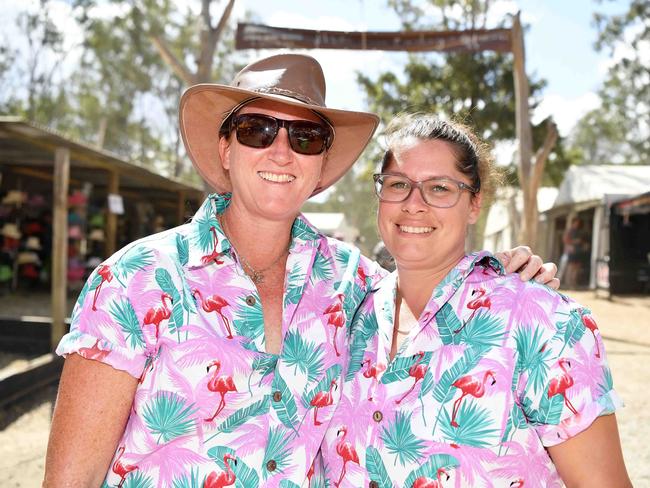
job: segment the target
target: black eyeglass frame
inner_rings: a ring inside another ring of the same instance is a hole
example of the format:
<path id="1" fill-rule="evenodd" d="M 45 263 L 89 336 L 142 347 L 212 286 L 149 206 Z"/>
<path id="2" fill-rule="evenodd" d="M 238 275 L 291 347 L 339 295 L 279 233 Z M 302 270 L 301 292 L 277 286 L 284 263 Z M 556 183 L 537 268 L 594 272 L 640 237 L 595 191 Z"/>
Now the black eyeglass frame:
<path id="1" fill-rule="evenodd" d="M 386 172 L 388 173 L 377 173 L 373 174 L 375 193 L 381 201 L 389 203 L 399 203 L 407 200 L 411 195 L 414 188 L 418 188 L 423 201 L 428 205 L 435 208 L 450 208 L 455 206 L 458 202 L 463 191 L 467 191 L 474 195 L 480 192 L 480 190 L 460 181 L 451 178 L 443 177 L 434 177 L 419 181 L 415 181 L 403 174 Z M 423 185 L 431 181 L 442 181 L 454 184 L 459 190 L 457 197 L 453 204 L 449 205 L 435 205 L 429 202 L 423 190 Z M 402 178 L 408 181 L 410 185 L 408 193 L 401 200 L 391 200 L 383 198 L 380 191 L 383 184 L 380 180 L 385 176 L 390 176 Z"/>
<path id="2" fill-rule="evenodd" d="M 220 136 L 227 136 L 234 131 L 238 142 L 248 147 L 259 148 L 266 148 L 272 145 L 282 127 L 287 130 L 290 146 L 293 151 L 302 155 L 318 155 L 329 149 L 333 142 L 335 134 L 334 128 L 329 121 L 318 113 L 314 112 L 325 124 L 303 119 L 288 120 L 275 117 L 271 115 L 256 113 L 232 114 L 225 119 L 219 131 Z M 241 140 L 238 131 L 238 121 L 246 117 L 257 117 L 275 122 L 276 131 L 268 144 L 258 146 L 249 144 Z M 324 138 L 323 145 L 319 152 L 313 153 L 306 153 L 294 147 L 293 132 L 293 128 L 298 124 L 306 124 L 304 123 L 327 130 L 328 134 Z"/>

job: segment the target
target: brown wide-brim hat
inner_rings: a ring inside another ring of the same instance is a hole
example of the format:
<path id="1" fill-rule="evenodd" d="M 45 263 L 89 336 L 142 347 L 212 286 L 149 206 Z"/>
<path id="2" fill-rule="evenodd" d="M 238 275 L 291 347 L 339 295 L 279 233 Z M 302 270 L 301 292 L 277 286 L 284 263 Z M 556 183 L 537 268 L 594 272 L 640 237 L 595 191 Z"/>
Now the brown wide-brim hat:
<path id="1" fill-rule="evenodd" d="M 186 150 L 196 169 L 205 180 L 219 192 L 232 191 L 231 182 L 221 163 L 218 149 L 219 131 L 223 121 L 235 110 L 239 110 L 246 102 L 259 99 L 275 100 L 287 105 L 310 109 L 325 117 L 334 129 L 334 138 L 323 166 L 319 185 L 311 195 L 320 193 L 341 178 L 354 163 L 368 144 L 379 122 L 379 118 L 371 113 L 334 109 L 325 107 L 325 81 L 321 65 L 312 57 L 300 54 L 279 54 L 256 61 L 243 68 L 236 76 L 231 85 L 209 84 L 198 84 L 187 89 L 181 98 L 179 113 L 180 130 Z"/>

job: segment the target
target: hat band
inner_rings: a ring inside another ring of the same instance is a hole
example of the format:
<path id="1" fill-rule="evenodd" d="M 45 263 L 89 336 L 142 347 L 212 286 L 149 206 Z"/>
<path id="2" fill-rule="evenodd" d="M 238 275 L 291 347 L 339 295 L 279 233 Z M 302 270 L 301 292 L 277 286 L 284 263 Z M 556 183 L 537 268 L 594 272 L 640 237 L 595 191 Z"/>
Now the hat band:
<path id="1" fill-rule="evenodd" d="M 325 108 L 322 104 L 317 102 L 309 97 L 302 94 L 297 93 L 290 90 L 274 87 L 263 87 L 251 90 L 257 93 L 277 95 L 283 96 L 295 99 L 299 101 L 310 105 L 314 105 Z"/>

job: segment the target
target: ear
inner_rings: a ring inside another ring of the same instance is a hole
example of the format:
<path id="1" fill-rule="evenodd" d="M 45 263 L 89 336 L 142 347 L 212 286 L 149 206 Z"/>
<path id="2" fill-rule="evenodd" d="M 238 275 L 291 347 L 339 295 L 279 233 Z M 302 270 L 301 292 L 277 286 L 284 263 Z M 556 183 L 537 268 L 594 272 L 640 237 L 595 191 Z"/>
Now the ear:
<path id="1" fill-rule="evenodd" d="M 480 214 L 482 202 L 482 195 L 480 191 L 479 193 L 471 196 L 470 203 L 470 211 L 468 217 L 468 224 L 475 224 L 478 220 Z"/>
<path id="2" fill-rule="evenodd" d="M 231 145 L 230 141 L 228 137 L 222 137 L 219 137 L 218 150 L 221 162 L 221 164 L 225 170 L 230 170 L 230 153 Z"/>

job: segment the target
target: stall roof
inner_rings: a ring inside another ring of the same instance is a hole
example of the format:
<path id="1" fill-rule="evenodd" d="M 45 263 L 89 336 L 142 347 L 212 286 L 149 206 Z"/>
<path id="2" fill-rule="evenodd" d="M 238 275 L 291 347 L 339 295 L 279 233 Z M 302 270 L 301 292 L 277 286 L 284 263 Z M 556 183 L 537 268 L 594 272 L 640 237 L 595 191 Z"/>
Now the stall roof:
<path id="1" fill-rule="evenodd" d="M 631 196 L 650 191 L 650 165 L 573 165 L 567 171 L 554 204 L 554 207 L 570 204 L 592 201 L 601 201 L 605 195 L 611 194 Z"/>
<path id="2" fill-rule="evenodd" d="M 126 161 L 113 153 L 69 137 L 53 129 L 13 116 L 0 116 L 0 164 L 11 167 L 27 176 L 45 172 L 49 174 L 54 162 L 54 151 L 60 147 L 70 149 L 71 178 L 90 182 L 96 185 L 106 184 L 106 172 L 95 170 L 117 171 L 120 176 L 120 189 L 153 189 L 173 191 L 203 192 L 202 187 L 190 184 L 158 174 L 135 163 Z"/>

